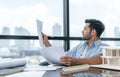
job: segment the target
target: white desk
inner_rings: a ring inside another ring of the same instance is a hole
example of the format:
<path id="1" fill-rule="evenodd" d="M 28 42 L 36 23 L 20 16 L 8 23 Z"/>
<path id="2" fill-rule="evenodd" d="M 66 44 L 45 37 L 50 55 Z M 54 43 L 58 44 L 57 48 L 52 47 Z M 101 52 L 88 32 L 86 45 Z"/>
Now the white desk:
<path id="1" fill-rule="evenodd" d="M 10 74 L 8 75 L 0 76 L 1 77 L 83 77 L 81 76 L 86 77 L 84 76 L 93 77 L 105 77 L 109 76 L 114 77 L 120 77 L 120 71 L 116 71 L 106 70 L 94 68 L 89 68 L 88 70 L 84 71 L 75 72 L 67 73 L 62 72 L 61 69 L 57 70 L 42 71 L 33 70 L 32 72 L 32 70 L 28 71 L 24 71 Z"/>

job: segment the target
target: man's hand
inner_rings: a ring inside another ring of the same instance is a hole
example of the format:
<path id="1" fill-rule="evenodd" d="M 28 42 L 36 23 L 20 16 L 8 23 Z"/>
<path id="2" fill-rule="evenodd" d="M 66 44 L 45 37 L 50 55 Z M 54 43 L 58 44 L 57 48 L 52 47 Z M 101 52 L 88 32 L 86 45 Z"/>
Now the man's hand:
<path id="1" fill-rule="evenodd" d="M 87 64 L 91 65 L 96 64 L 102 64 L 102 59 L 100 55 L 95 55 L 93 56 L 92 56 L 88 58 L 75 58 L 68 56 L 64 56 L 60 58 L 61 62 L 66 65 L 69 66 L 83 64 Z"/>
<path id="2" fill-rule="evenodd" d="M 47 48 L 48 47 L 52 45 L 49 43 L 47 35 L 44 34 L 44 33 L 40 33 L 42 34 L 43 42 Z"/>
<path id="3" fill-rule="evenodd" d="M 68 56 L 64 56 L 60 58 L 60 61 L 64 64 L 68 66 L 78 65 L 77 64 L 77 60 L 79 59 Z"/>

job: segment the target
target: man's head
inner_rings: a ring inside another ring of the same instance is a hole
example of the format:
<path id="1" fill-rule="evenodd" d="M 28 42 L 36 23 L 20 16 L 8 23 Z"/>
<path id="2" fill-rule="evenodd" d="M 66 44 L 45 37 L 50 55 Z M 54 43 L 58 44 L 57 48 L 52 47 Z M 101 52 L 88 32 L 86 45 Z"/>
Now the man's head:
<path id="1" fill-rule="evenodd" d="M 99 38 L 104 30 L 105 28 L 104 24 L 99 20 L 93 19 L 86 19 L 85 21 L 85 25 L 83 31 L 82 30 L 83 38 L 83 39 L 87 39 L 87 40 L 92 38 L 93 37 L 98 37 Z"/>

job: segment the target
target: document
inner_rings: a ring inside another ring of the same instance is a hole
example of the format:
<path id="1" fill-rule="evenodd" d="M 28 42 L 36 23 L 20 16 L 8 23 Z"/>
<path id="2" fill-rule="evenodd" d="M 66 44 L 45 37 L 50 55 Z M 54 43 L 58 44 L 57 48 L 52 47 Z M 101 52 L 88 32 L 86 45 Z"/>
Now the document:
<path id="1" fill-rule="evenodd" d="M 53 64 L 56 64 L 61 65 L 62 63 L 60 61 L 60 57 L 65 55 L 65 53 L 63 47 L 45 47 L 44 43 L 43 45 L 42 33 L 41 35 L 42 29 L 42 21 L 37 20 L 37 30 L 39 39 L 40 45 L 42 48 L 40 51 L 41 55 L 45 57 L 48 61 L 49 62 Z"/>
<path id="2" fill-rule="evenodd" d="M 45 57 L 43 58 L 46 58 L 47 61 L 53 64 L 59 65 L 63 65 L 60 60 L 61 55 L 62 56 L 65 56 L 65 53 L 63 47 L 55 47 L 49 46 L 51 47 L 42 48 L 40 51 L 41 55 Z"/>
<path id="3" fill-rule="evenodd" d="M 15 67 L 22 66 L 26 65 L 26 59 L 22 59 L 24 58 L 20 59 L 1 59 L 0 62 L 0 69 L 9 68 Z"/>
<path id="4" fill-rule="evenodd" d="M 38 20 L 37 21 L 37 28 L 38 36 L 40 44 L 40 45 L 42 48 L 45 47 L 43 43 L 42 34 L 41 35 L 42 29 L 42 25 L 43 25 L 42 21 Z"/>
<path id="5" fill-rule="evenodd" d="M 42 71 L 55 70 L 62 68 L 64 66 L 46 66 L 34 65 L 30 65 L 26 66 L 26 67 L 24 71 Z"/>

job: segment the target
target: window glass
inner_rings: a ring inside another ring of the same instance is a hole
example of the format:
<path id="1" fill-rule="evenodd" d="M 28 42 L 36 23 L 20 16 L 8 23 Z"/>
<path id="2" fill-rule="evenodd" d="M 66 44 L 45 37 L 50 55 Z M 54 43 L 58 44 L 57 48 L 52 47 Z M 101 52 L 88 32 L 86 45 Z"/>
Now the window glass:
<path id="1" fill-rule="evenodd" d="M 120 38 L 120 25 L 119 27 L 120 21 L 119 23 L 120 17 L 120 8 L 119 10 L 120 4 L 120 0 L 70 0 L 70 36 L 76 36 L 76 37 L 80 36 L 80 37 L 82 36 L 81 32 L 84 25 L 84 20 L 87 19 L 98 19 L 102 21 L 105 25 L 106 28 L 103 34 L 102 33 L 102 37 L 111 37 Z"/>
<path id="2" fill-rule="evenodd" d="M 0 35 L 19 35 L 32 36 L 36 36 L 38 35 L 37 30 L 37 20 L 42 21 L 43 24 L 43 28 L 42 32 L 49 36 L 63 36 L 63 0 L 26 0 L 0 0 Z M 0 40 L 0 58 L 20 58 L 24 57 L 28 59 L 28 63 L 33 64 L 31 63 L 36 64 L 36 63 L 38 64 L 39 62 L 44 60 L 40 53 L 40 48 L 39 41 L 37 40 L 32 40 L 26 39 L 28 40 L 21 39 L 17 40 L 1 39 Z M 59 46 L 63 46 L 63 41 L 59 41 L 55 40 L 57 41 L 50 41 L 53 45 L 57 46 L 59 43 Z"/>
<path id="3" fill-rule="evenodd" d="M 82 37 L 82 35 L 81 31 L 83 30 L 84 24 L 85 19 L 96 19 L 100 20 L 104 23 L 105 27 L 105 30 L 101 36 L 101 37 L 114 38 L 120 38 L 120 25 L 119 27 L 120 23 L 119 21 L 120 19 L 120 8 L 119 10 L 120 4 L 120 0 L 70 0 L 70 36 L 75 37 Z M 111 45 L 120 45 L 120 41 L 116 41 L 118 42 L 116 43 L 113 41 L 110 41 L 106 43 L 109 43 Z"/>
<path id="4" fill-rule="evenodd" d="M 38 40 L 22 40 L 24 39 L 20 40 L 7 40 L 3 39 L 5 40 L 0 40 L 0 58 L 18 58 L 27 57 L 36 56 L 40 56 L 41 55 L 40 52 L 40 48 L 41 50 L 40 44 Z M 62 46 L 63 48 L 64 44 L 63 46 L 63 41 L 59 40 L 52 40 L 54 41 L 50 40 L 50 43 L 54 46 Z"/>
<path id="5" fill-rule="evenodd" d="M 43 22 L 43 32 L 48 35 L 62 36 L 63 35 L 62 31 L 63 23 L 63 1 L 61 0 L 46 0 L 48 1 L 44 0 L 0 0 L 0 28 L 1 26 L 0 31 L 0 35 L 29 35 L 27 36 L 33 35 L 37 35 L 37 20 L 39 20 Z M 58 31 L 54 30 L 57 29 Z"/>

